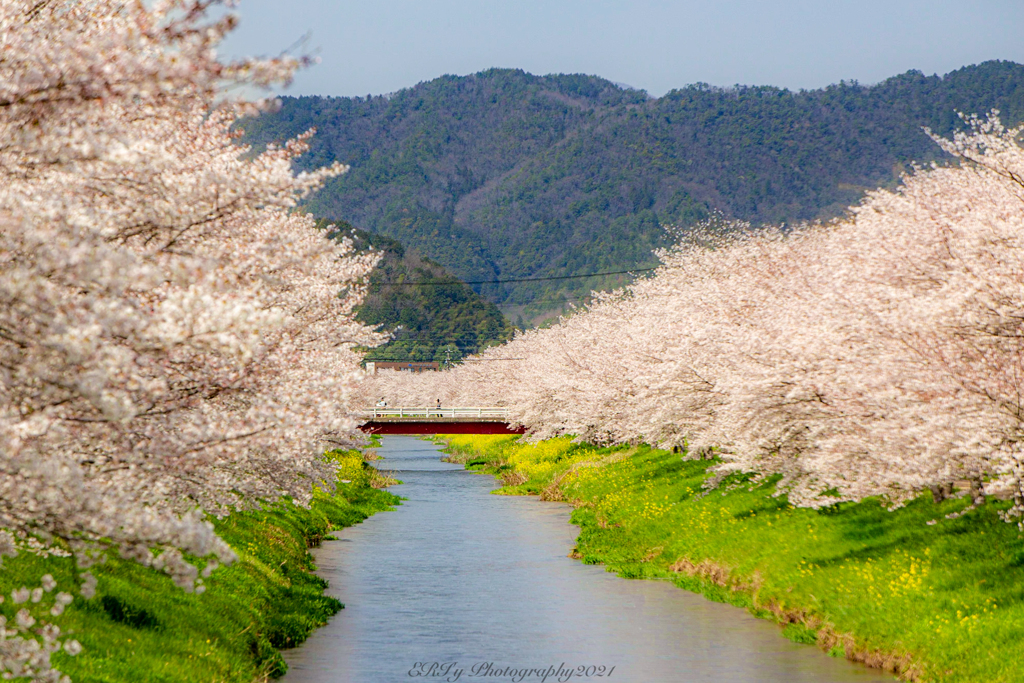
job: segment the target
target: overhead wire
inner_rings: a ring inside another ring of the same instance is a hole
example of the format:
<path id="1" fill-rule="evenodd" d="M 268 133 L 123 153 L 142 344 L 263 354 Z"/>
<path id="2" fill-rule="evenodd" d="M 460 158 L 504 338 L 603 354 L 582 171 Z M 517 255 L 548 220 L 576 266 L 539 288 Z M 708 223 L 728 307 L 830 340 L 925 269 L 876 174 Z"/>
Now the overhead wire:
<path id="1" fill-rule="evenodd" d="M 472 285 L 495 284 L 503 284 L 529 282 L 552 281 L 579 279 L 646 272 L 657 270 L 661 266 L 626 270 L 574 275 L 536 277 L 470 281 L 453 280 L 449 281 L 436 280 L 432 281 L 396 282 L 379 282 L 370 284 L 384 286 L 454 286 L 459 284 Z"/>
<path id="2" fill-rule="evenodd" d="M 656 270 L 662 266 L 625 270 L 562 276 L 549 276 L 533 278 L 514 278 L 499 280 L 462 281 L 458 280 L 442 281 L 384 282 L 370 283 L 376 286 L 443 286 L 499 284 L 547 281 L 559 281 L 648 272 Z M 505 302 L 493 305 L 500 308 L 507 307 L 530 306 L 543 303 L 559 303 L 564 304 L 593 298 L 592 294 L 534 300 L 524 303 Z M 469 333 L 453 337 L 433 335 L 395 338 L 393 342 L 434 343 L 455 342 L 473 334 Z M 407 358 L 399 358 L 395 357 L 364 359 L 368 362 L 434 362 L 432 361 L 414 361 Z M 482 362 L 489 361 L 524 360 L 513 358 L 496 358 L 494 359 L 464 359 L 455 362 Z"/>
<path id="3" fill-rule="evenodd" d="M 435 362 L 442 363 L 447 361 L 432 361 L 414 360 L 406 358 L 363 358 L 364 362 L 372 362 L 376 363 L 381 362 L 412 363 L 428 363 Z M 482 362 L 526 360 L 526 358 L 470 358 L 454 359 L 450 361 L 453 364 L 465 362 Z"/>
<path id="4" fill-rule="evenodd" d="M 451 336 L 441 334 L 409 335 L 399 332 L 395 338 L 385 343 L 404 342 L 430 344 L 439 344 L 450 343 L 456 347 L 460 341 L 470 339 L 478 335 L 473 332 L 469 332 Z M 556 299 L 536 300 L 532 302 L 520 304 L 512 303 L 494 304 L 499 307 L 528 306 L 537 303 L 566 303 L 595 298 L 591 295 L 561 298 Z M 645 297 L 673 296 L 672 291 L 664 293 L 653 293 L 645 294 Z M 382 359 L 378 358 L 373 360 L 390 361 L 408 361 L 408 358 L 394 358 Z"/>

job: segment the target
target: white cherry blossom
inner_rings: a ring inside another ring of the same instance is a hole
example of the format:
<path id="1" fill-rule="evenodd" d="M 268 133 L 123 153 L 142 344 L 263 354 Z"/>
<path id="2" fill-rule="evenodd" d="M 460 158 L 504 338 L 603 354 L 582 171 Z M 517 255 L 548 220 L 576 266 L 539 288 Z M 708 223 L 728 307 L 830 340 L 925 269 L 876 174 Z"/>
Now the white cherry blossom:
<path id="1" fill-rule="evenodd" d="M 235 556 L 206 518 L 287 495 L 304 504 L 315 486 L 335 481 L 333 466 L 321 456 L 325 448 L 351 439 L 355 423 L 348 400 L 361 373 L 353 345 L 378 343 L 380 336 L 353 320 L 374 255 L 357 255 L 349 242 L 330 242 L 295 205 L 325 180 L 346 170 L 342 165 L 295 175 L 290 160 L 305 151 L 309 134 L 256 155 L 238 144 L 232 125 L 258 106 L 223 98 L 232 86 L 286 81 L 300 61 L 289 58 L 221 64 L 214 50 L 235 18 L 207 19 L 205 1 L 172 0 L 150 3 L 12 1 L 0 6 L 0 351 L 0 556 L 26 551 L 44 555 L 73 553 L 81 571 L 81 594 L 92 595 L 97 581 L 87 570 L 110 550 L 166 572 L 187 591 L 198 587 L 198 569 L 185 561 L 185 553 L 229 563 Z M 54 581 L 44 578 L 40 588 L 16 590 L 15 599 L 33 608 L 11 625 L 0 647 L 0 671 L 59 681 L 47 662 L 57 637 L 42 617 L 58 616 L 68 601 L 47 602 Z"/>
<path id="2" fill-rule="evenodd" d="M 689 458 L 718 453 L 720 473 L 739 471 L 781 476 L 780 487 L 798 505 L 817 506 L 881 495 L 897 507 L 929 487 L 941 494 L 957 481 L 971 481 L 975 490 L 1014 498 L 1006 519 L 1019 519 L 1024 511 L 1024 422 L 1024 152 L 1018 144 L 1019 130 L 1005 130 L 994 115 L 987 119 L 967 118 L 968 128 L 940 145 L 963 161 L 959 166 L 918 169 L 896 191 L 873 191 L 845 220 L 784 231 L 732 226 L 732 235 L 720 230 L 699 231 L 661 256 L 664 265 L 652 276 L 597 300 L 551 328 L 527 332 L 450 372 L 414 374 L 382 371 L 365 383 L 364 402 L 385 395 L 391 405 L 431 405 L 439 396 L 446 405 L 502 405 L 537 438 L 566 434 L 601 443 L 648 442 L 668 447 L 685 445 Z"/>

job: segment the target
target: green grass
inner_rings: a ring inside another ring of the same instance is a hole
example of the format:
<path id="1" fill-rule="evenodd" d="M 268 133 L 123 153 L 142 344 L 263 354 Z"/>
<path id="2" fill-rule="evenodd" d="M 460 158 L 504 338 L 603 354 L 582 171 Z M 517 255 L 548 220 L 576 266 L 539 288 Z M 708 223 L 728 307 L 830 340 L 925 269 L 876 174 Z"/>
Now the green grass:
<path id="1" fill-rule="evenodd" d="M 314 568 L 308 547 L 319 544 L 334 529 L 358 523 L 375 512 L 385 510 L 398 503 L 398 497 L 370 486 L 370 475 L 359 452 L 332 452 L 342 466 L 340 478 L 352 480 L 350 484 L 340 484 L 335 495 L 318 492 L 309 510 L 285 502 L 260 512 L 237 512 L 216 523 L 217 531 L 239 555 L 239 562 L 217 569 L 206 582 L 207 590 L 202 595 L 190 594 L 174 586 L 166 575 L 114 557 L 92 570 L 98 579 L 97 596 L 89 601 L 78 596 L 56 623 L 85 647 L 79 656 L 54 655 L 54 666 L 70 675 L 76 683 L 123 682 L 237 681 L 246 683 L 283 674 L 286 668 L 278 649 L 296 646 L 343 606 L 336 600 L 322 595 L 327 583 L 311 573 Z M 42 559 L 23 552 L 16 558 L 6 560 L 0 572 L 0 590 L 3 595 L 49 571 L 58 582 L 58 590 L 71 591 L 75 571 L 70 559 Z M 0 611 L 10 619 L 15 610 L 10 598 L 0 605 Z"/>
<path id="2" fill-rule="evenodd" d="M 445 436 L 451 458 L 522 484 L 498 490 L 510 494 L 540 494 L 549 499 L 566 499 L 575 505 L 572 521 L 582 527 L 574 555 L 586 563 L 601 564 L 627 578 L 669 578 L 680 586 L 783 623 L 783 635 L 797 642 L 815 643 L 833 656 L 845 656 L 924 681 L 1024 681 L 1024 540 L 1016 525 L 1000 521 L 997 512 L 1008 504 L 995 500 L 955 520 L 944 517 L 967 506 L 964 497 L 936 504 L 926 495 L 893 512 L 874 499 L 818 511 L 791 507 L 770 481 L 756 485 L 736 474 L 708 495 L 702 489 L 709 461 L 684 461 L 680 455 L 647 447 L 600 449 L 559 438 L 534 445 L 518 444 L 517 437 Z"/>

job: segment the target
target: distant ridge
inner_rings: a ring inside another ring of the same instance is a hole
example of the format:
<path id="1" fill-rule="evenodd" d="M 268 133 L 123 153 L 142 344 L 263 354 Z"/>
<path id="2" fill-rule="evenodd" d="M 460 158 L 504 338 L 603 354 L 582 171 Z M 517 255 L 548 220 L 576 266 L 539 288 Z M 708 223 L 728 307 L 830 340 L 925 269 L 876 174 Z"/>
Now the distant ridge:
<path id="1" fill-rule="evenodd" d="M 799 221 L 838 216 L 872 187 L 893 186 L 911 163 L 941 159 L 941 152 L 922 131 L 923 125 L 946 135 L 958 125 L 957 111 L 982 114 L 998 108 L 1006 124 L 1024 122 L 1024 65 L 996 60 L 933 77 L 913 70 L 868 87 L 850 81 L 816 90 L 796 92 L 768 86 L 720 88 L 696 83 L 655 98 L 587 74 L 536 76 L 518 70 L 494 69 L 467 76 L 445 76 L 390 95 L 364 98 L 285 97 L 280 111 L 244 123 L 248 141 L 258 146 L 317 127 L 312 150 L 299 164 L 306 168 L 338 160 L 352 165 L 351 172 L 333 181 L 306 204 L 320 216 L 341 216 L 360 227 L 395 238 L 468 280 L 497 280 L 621 270 L 651 264 L 651 250 L 666 243 L 665 223 L 685 228 L 715 212 L 754 223 Z M 625 281 L 614 278 L 477 286 L 514 317 L 560 309 L 561 301 Z"/>

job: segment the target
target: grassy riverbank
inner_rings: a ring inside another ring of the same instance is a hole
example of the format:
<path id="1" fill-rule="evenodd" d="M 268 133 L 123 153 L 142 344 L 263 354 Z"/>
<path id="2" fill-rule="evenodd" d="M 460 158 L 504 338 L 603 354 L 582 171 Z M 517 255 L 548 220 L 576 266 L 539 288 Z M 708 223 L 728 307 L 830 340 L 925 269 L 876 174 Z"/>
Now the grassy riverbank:
<path id="1" fill-rule="evenodd" d="M 215 681 L 248 683 L 284 674 L 285 666 L 278 649 L 295 646 L 343 606 L 336 600 L 322 595 L 326 583 L 311 573 L 313 566 L 308 547 L 319 544 L 332 530 L 358 523 L 375 512 L 385 510 L 398 503 L 397 496 L 371 487 L 371 473 L 358 452 L 332 452 L 342 465 L 341 482 L 335 495 L 318 493 L 309 510 L 285 503 L 261 512 L 238 512 L 216 523 L 217 531 L 239 555 L 239 561 L 212 574 L 202 595 L 189 594 L 174 586 L 166 575 L 116 558 L 92 570 L 98 579 L 97 596 L 91 600 L 76 599 L 57 623 L 81 642 L 85 650 L 78 656 L 55 655 L 54 664 L 78 683 Z M 0 591 L 6 595 L 25 582 L 19 576 L 37 576 L 49 571 L 65 591 L 73 582 L 73 565 L 70 560 L 54 558 L 43 560 L 23 552 L 19 557 L 5 560 L 0 575 Z M 9 599 L 0 605 L 0 611 L 9 618 L 15 610 Z"/>
<path id="2" fill-rule="evenodd" d="M 603 564 L 624 577 L 670 579 L 680 586 L 784 624 L 784 635 L 798 642 L 814 643 L 833 656 L 847 656 L 916 680 L 957 682 L 1024 681 L 1024 538 L 1016 525 L 1001 522 L 997 511 L 1007 505 L 995 500 L 955 520 L 944 517 L 967 506 L 964 497 L 935 504 L 927 495 L 896 511 L 885 510 L 876 499 L 819 511 L 791 508 L 770 482 L 755 486 L 735 475 L 709 494 L 702 492 L 708 461 L 684 461 L 678 454 L 646 447 L 599 449 L 560 438 L 528 446 L 509 436 L 446 436 L 451 459 L 502 477 L 507 494 L 540 494 L 542 498 L 569 501 L 576 507 L 572 520 L 582 528 L 574 555 L 586 563 Z"/>

